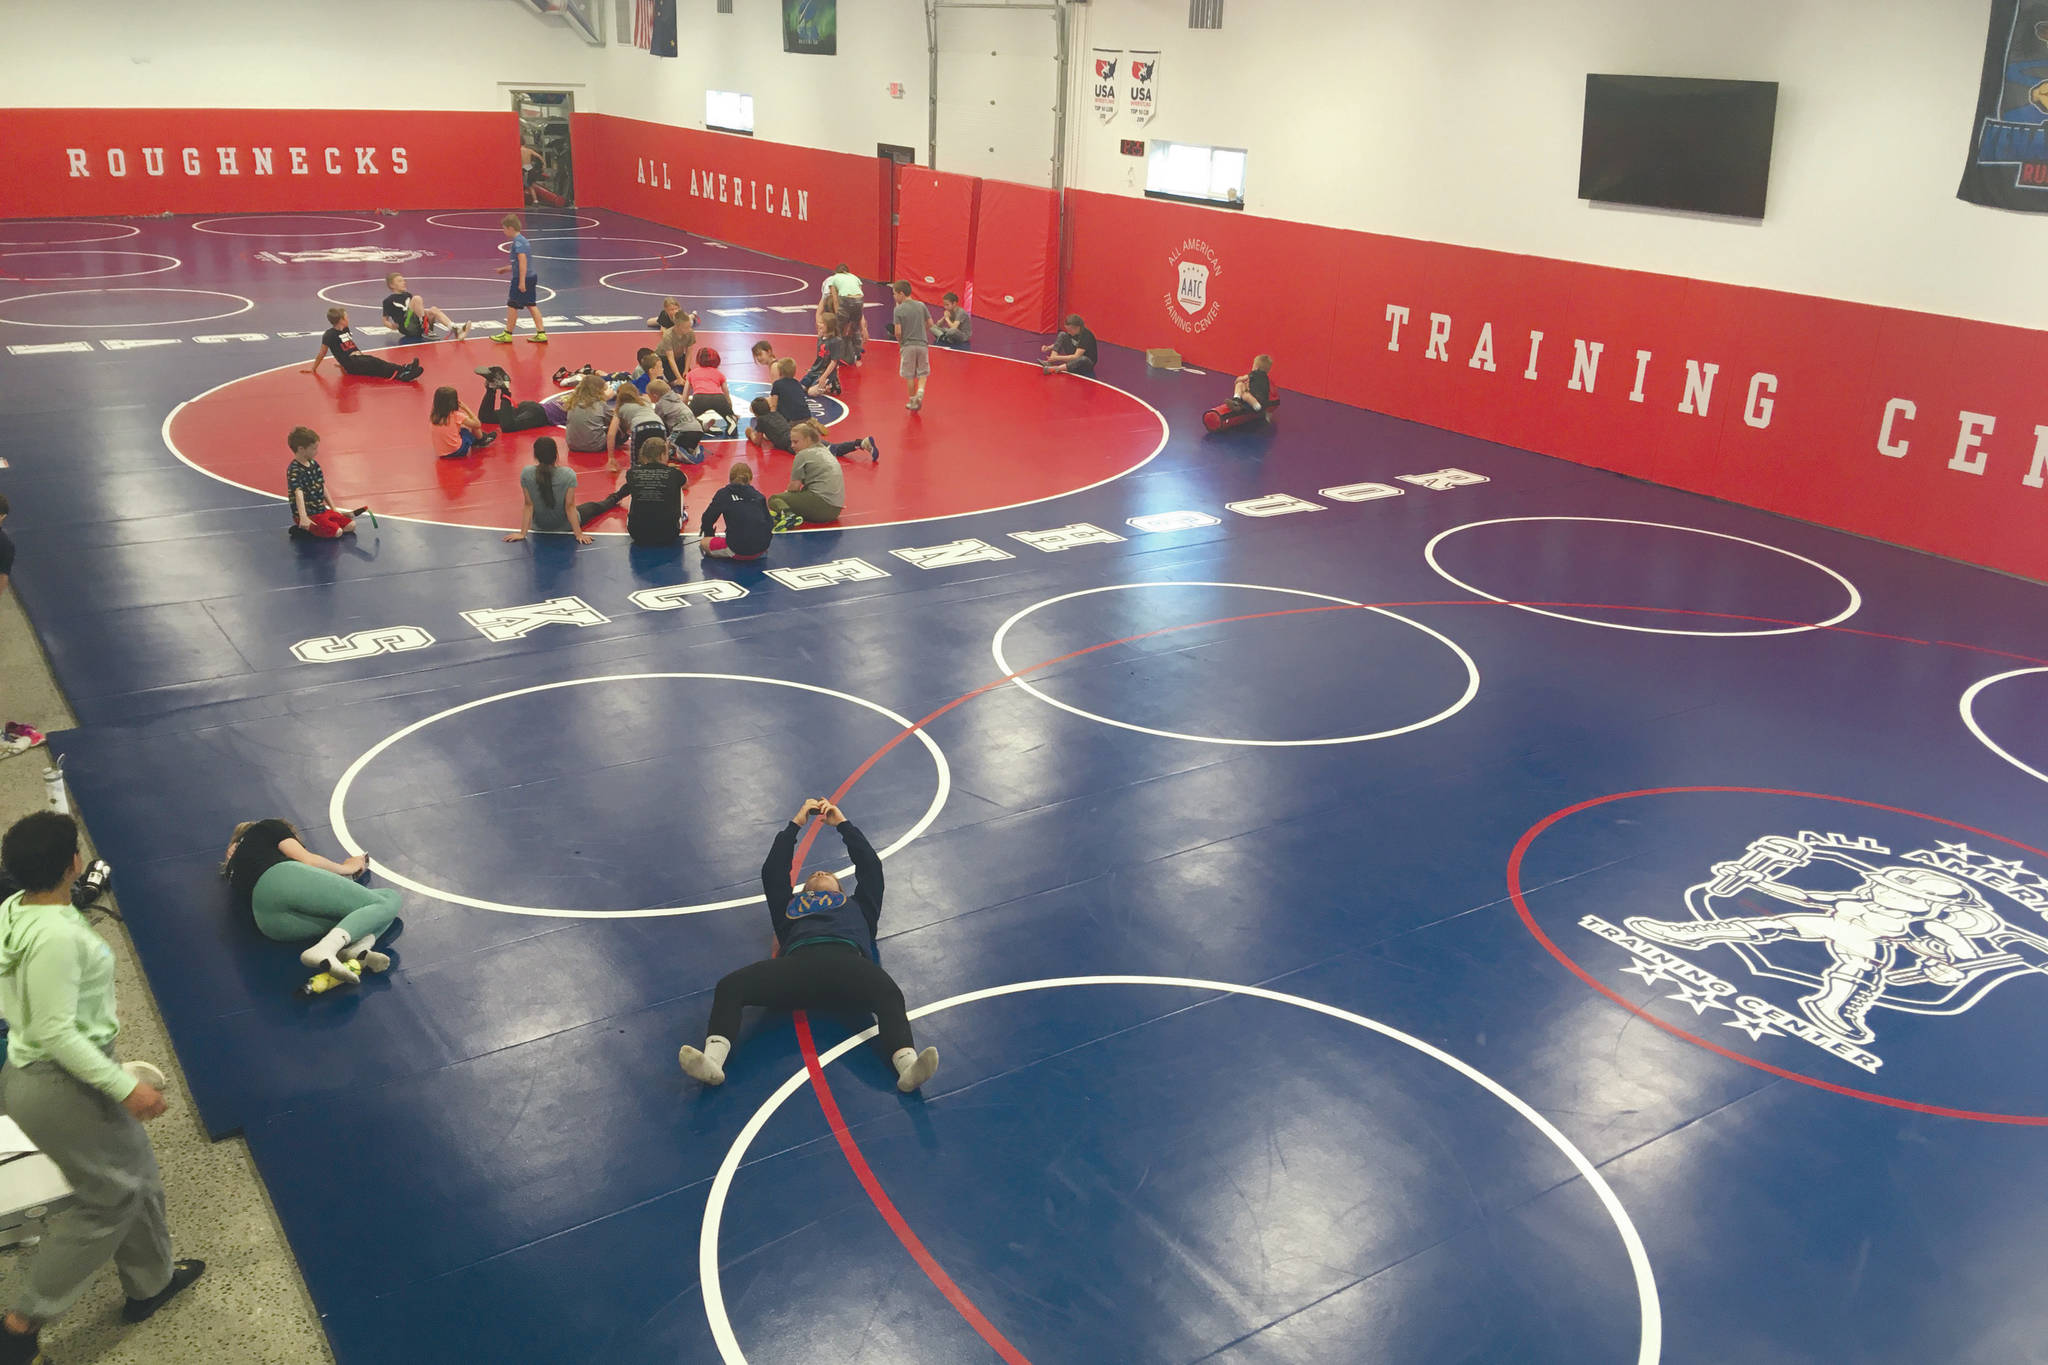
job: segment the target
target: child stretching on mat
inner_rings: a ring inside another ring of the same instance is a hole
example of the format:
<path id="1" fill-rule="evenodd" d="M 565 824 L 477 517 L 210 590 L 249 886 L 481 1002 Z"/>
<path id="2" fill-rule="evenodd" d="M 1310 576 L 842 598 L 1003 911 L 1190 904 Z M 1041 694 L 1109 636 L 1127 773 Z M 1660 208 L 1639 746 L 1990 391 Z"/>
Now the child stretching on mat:
<path id="1" fill-rule="evenodd" d="M 1091 374 L 1096 366 L 1098 345 L 1095 335 L 1087 328 L 1080 314 L 1069 314 L 1064 318 L 1062 331 L 1053 345 L 1041 348 L 1047 358 L 1042 367 L 1044 374 L 1062 373 L 1081 375 Z"/>
<path id="2" fill-rule="evenodd" d="M 617 401 L 607 432 L 608 448 L 614 449 L 622 447 L 630 453 L 638 450 L 642 442 L 650 438 L 666 439 L 667 429 L 651 404 L 629 384 L 621 383 L 616 390 Z M 616 472 L 619 467 L 615 456 L 607 460 L 607 472 Z"/>
<path id="3" fill-rule="evenodd" d="M 679 1061 L 685 1073 L 705 1084 L 719 1085 L 746 1006 L 783 1010 L 813 1009 L 874 1014 L 901 1093 L 914 1092 L 933 1077 L 940 1061 L 936 1048 L 915 1049 L 902 991 L 873 958 L 884 888 L 882 863 L 868 840 L 830 801 L 809 798 L 776 838 L 762 868 L 762 882 L 780 954 L 726 975 L 716 986 L 705 1046 L 680 1048 Z M 792 866 L 801 827 L 814 813 L 839 831 L 855 869 L 855 887 L 850 899 L 834 873 L 813 873 L 794 896 Z"/>
<path id="4" fill-rule="evenodd" d="M 293 458 L 287 469 L 287 493 L 295 517 L 290 533 L 333 540 L 344 534 L 353 534 L 354 519 L 369 509 L 360 506 L 351 513 L 343 513 L 331 507 L 324 482 L 324 474 L 318 461 L 320 436 L 307 426 L 292 428 L 286 439 Z"/>
<path id="5" fill-rule="evenodd" d="M 708 413 L 717 414 L 719 420 L 715 435 L 730 435 L 737 425 L 726 379 L 720 368 L 721 357 L 715 349 L 707 347 L 696 350 L 694 366 L 687 373 L 682 387 L 690 409 L 701 418 Z"/>
<path id="6" fill-rule="evenodd" d="M 502 367 L 484 366 L 473 371 L 485 379 L 486 386 L 482 403 L 477 413 L 478 420 L 485 426 L 496 426 L 501 433 L 512 433 L 566 424 L 570 394 L 556 393 L 541 401 L 514 402 L 510 394 L 511 376 Z"/>
<path id="7" fill-rule="evenodd" d="M 610 449 L 609 433 L 612 408 L 610 397 L 612 387 L 601 374 L 585 373 L 566 401 L 564 424 L 569 451 L 577 453 L 600 453 Z"/>
<path id="8" fill-rule="evenodd" d="M 501 230 L 510 243 L 510 261 L 495 269 L 498 274 L 511 274 L 512 278 L 508 297 L 504 330 L 491 339 L 496 342 L 513 342 L 521 308 L 530 313 L 536 331 L 531 340 L 540 344 L 548 341 L 543 318 L 537 301 L 538 279 L 532 268 L 530 243 L 524 234 L 522 220 L 516 215 L 508 214 L 501 221 Z"/>
<path id="9" fill-rule="evenodd" d="M 423 298 L 409 290 L 403 273 L 393 272 L 384 277 L 390 291 L 382 305 L 382 314 L 395 330 L 409 341 L 427 340 L 436 324 L 448 328 L 458 340 L 465 338 L 472 323 L 456 324 L 445 311 L 428 305 Z"/>
<path id="10" fill-rule="evenodd" d="M 817 415 L 812 409 L 805 385 L 796 378 L 796 362 L 793 358 L 785 357 L 778 360 L 771 371 L 774 377 L 769 390 L 776 413 L 792 425 L 797 422 L 811 419 Z"/>
<path id="11" fill-rule="evenodd" d="M 766 453 L 769 449 L 793 455 L 794 449 L 791 438 L 792 424 L 778 412 L 776 396 L 770 395 L 754 398 L 749 406 L 752 414 L 745 436 L 748 446 Z"/>
<path id="12" fill-rule="evenodd" d="M 438 458 L 459 458 L 490 445 L 498 439 L 498 432 L 483 432 L 481 419 L 461 402 L 457 389 L 452 386 L 441 386 L 436 389 L 430 414 L 430 425 L 434 452 Z M 487 382 L 486 403 L 493 389 Z"/>
<path id="13" fill-rule="evenodd" d="M 303 966 L 327 972 L 355 984 L 363 967 L 383 972 L 391 960 L 374 949 L 394 921 L 401 902 L 396 889 L 365 887 L 355 880 L 368 870 L 368 858 L 360 853 L 338 864 L 305 848 L 295 827 L 286 820 L 273 818 L 237 824 L 220 869 L 241 909 L 250 914 L 265 937 L 278 942 L 317 940 L 299 956 Z"/>
<path id="14" fill-rule="evenodd" d="M 702 552 L 706 557 L 746 561 L 760 558 L 769 548 L 773 532 L 773 517 L 762 494 L 754 487 L 752 469 L 745 461 L 737 461 L 730 467 L 727 484 L 715 494 L 700 520 Z M 722 521 L 725 529 L 723 535 L 715 533 Z"/>
<path id="15" fill-rule="evenodd" d="M 705 435 L 703 426 L 683 395 L 668 384 L 666 380 L 657 379 L 649 384 L 647 396 L 673 443 L 683 450 L 695 454 Z"/>
<path id="16" fill-rule="evenodd" d="M 931 338 L 934 343 L 964 349 L 971 343 L 972 316 L 962 309 L 960 297 L 956 292 L 947 291 L 942 297 L 943 308 L 938 318 L 934 320 Z"/>
<path id="17" fill-rule="evenodd" d="M 590 545 L 594 539 L 583 529 L 582 508 L 571 500 L 577 481 L 576 471 L 559 466 L 559 448 L 553 437 L 536 438 L 533 447 L 533 462 L 520 473 L 523 503 L 520 529 L 505 535 L 503 539 L 508 542 L 523 541 L 529 532 L 573 534 L 579 544 Z M 593 502 L 582 507 L 597 507 Z"/>
<path id="18" fill-rule="evenodd" d="M 346 309 L 335 307 L 326 312 L 329 326 L 322 336 L 312 364 L 303 373 L 316 376 L 327 355 L 332 354 L 345 373 L 362 377 L 393 379 L 404 382 L 416 381 L 424 369 L 417 357 L 400 365 L 363 353 L 353 338 Z"/>

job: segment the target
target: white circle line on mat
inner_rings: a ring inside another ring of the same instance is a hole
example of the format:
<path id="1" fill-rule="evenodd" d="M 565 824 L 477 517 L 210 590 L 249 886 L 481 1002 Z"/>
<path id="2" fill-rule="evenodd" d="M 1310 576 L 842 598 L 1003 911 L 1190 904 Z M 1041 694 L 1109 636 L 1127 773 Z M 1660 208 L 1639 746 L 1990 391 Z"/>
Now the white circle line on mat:
<path id="1" fill-rule="evenodd" d="M 1465 667 L 1468 681 L 1465 692 L 1451 705 L 1433 716 L 1401 727 L 1350 736 L 1294 740 L 1263 740 L 1199 735 L 1148 727 L 1107 717 L 1061 701 L 1019 676 L 1009 681 L 1037 699 L 1077 717 L 1139 733 L 1182 741 L 1244 747 L 1315 747 L 1367 742 L 1402 735 L 1432 726 L 1454 716 L 1471 702 L 1480 688 L 1480 674 L 1474 659 L 1453 640 L 1428 626 L 1393 611 L 1348 599 L 1305 590 L 1234 582 L 1162 581 L 1106 585 L 1064 594 L 1034 604 L 1012 615 L 995 631 L 990 650 L 1001 676 L 1017 672 L 1004 653 L 1003 644 L 1010 630 L 1034 612 L 1060 603 L 1107 592 L 1176 587 L 1218 588 L 1277 593 L 1366 610 L 1408 626 L 1431 637 L 1451 650 Z"/>
<path id="2" fill-rule="evenodd" d="M 140 227 L 131 224 L 109 223 L 81 220 L 51 220 L 51 225 L 67 226 L 113 227 L 121 230 L 107 236 L 51 240 L 45 239 L 0 239 L 0 246 L 40 246 L 61 247 L 106 240 L 121 240 L 140 235 Z"/>
<path id="3" fill-rule="evenodd" d="M 60 247 L 32 251 L 12 250 L 0 252 L 0 260 L 28 256 L 71 255 L 104 255 L 145 256 L 168 261 L 172 264 L 145 270 L 120 272 L 108 274 L 45 277 L 47 276 L 17 275 L 16 279 L 23 282 L 58 282 L 140 277 L 182 268 L 184 262 L 178 257 L 165 253 L 113 250 L 104 249 L 88 251 Z"/>
<path id="4" fill-rule="evenodd" d="M 460 212 L 487 213 L 494 212 L 489 210 L 455 211 L 427 216 L 426 223 L 454 230 L 501 232 L 503 228 L 496 222 L 484 225 L 465 225 L 442 222 L 443 218 L 455 216 Z M 563 214 L 577 220 L 576 225 L 569 227 L 528 225 L 528 235 L 552 233 L 571 233 L 600 226 L 599 220 L 580 214 Z"/>
<path id="5" fill-rule="evenodd" d="M 826 533 L 843 534 L 993 514 L 1045 503 L 1080 494 L 1122 479 L 1151 463 L 1164 449 L 1170 436 L 1166 418 L 1156 407 L 1125 389 L 1090 376 L 1069 376 L 1065 382 L 1094 384 L 1121 394 L 1147 411 L 1159 425 L 1159 438 L 1151 451 L 1130 466 L 1080 487 L 1000 506 L 850 526 L 825 526 L 781 533 L 791 535 Z M 304 367 L 300 360 L 231 378 L 176 405 L 166 416 L 160 428 L 160 438 L 173 456 L 193 471 L 227 485 L 276 502 L 284 502 L 284 495 L 275 490 L 246 484 L 198 464 L 178 447 L 171 428 L 184 408 L 248 378 Z M 510 531 L 512 525 L 481 526 L 379 512 L 379 520 L 470 531 Z M 734 335 L 759 339 L 795 338 L 814 343 L 815 335 L 772 332 L 699 330 L 699 337 Z M 577 334 L 583 336 L 612 334 L 646 336 L 643 330 L 594 328 Z M 977 352 L 984 359 L 1040 368 L 1032 362 Z M 423 342 L 364 350 L 407 349 L 416 354 L 419 346 L 444 343 Z M 593 535 L 624 537 L 627 532 L 600 530 Z M 870 345 L 894 345 L 877 339 Z"/>
<path id="6" fill-rule="evenodd" d="M 644 267 L 607 273 L 599 278 L 600 286 L 637 296 L 711 299 L 771 298 L 809 292 L 812 286 L 799 278 L 785 273 L 718 267 L 683 267 L 672 270 L 655 267 Z M 611 283 L 616 278 L 638 273 L 684 274 L 692 271 L 703 271 L 707 273 L 761 275 L 795 282 L 795 288 L 768 293 L 749 292 L 728 294 L 706 294 L 677 289 L 655 290 L 636 289 Z"/>
<path id="7" fill-rule="evenodd" d="M 346 769 L 331 795 L 329 817 L 335 837 L 351 856 L 367 851 L 354 839 L 345 814 L 345 803 L 356 779 L 367 766 L 392 745 L 440 721 L 496 702 L 561 689 L 619 682 L 655 680 L 699 680 L 754 683 L 808 692 L 848 702 L 883 716 L 916 738 L 932 757 L 937 773 L 936 793 L 924 814 L 908 831 L 877 853 L 884 860 L 923 834 L 940 813 L 951 792 L 950 768 L 940 746 L 909 719 L 875 702 L 819 685 L 754 675 L 686 672 L 647 672 L 566 680 L 506 691 L 450 707 L 409 724 L 366 750 Z M 372 865 L 385 881 L 443 902 L 514 915 L 572 919 L 619 919 L 669 917 L 710 912 L 763 903 L 764 896 L 756 895 L 703 904 L 618 911 L 588 910 L 518 906 L 439 890 L 398 873 L 379 861 Z M 853 874 L 850 867 L 837 872 L 842 879 Z"/>
<path id="8" fill-rule="evenodd" d="M 381 308 L 381 301 L 354 303 L 331 297 L 328 291 L 364 285 L 383 285 L 381 278 L 342 282 L 321 287 L 316 296 L 323 301 L 346 308 Z M 482 282 L 504 289 L 505 277 L 476 277 L 421 275 L 416 277 L 407 275 L 407 280 Z M 440 308 L 444 311 L 499 311 L 505 306 L 501 303 L 474 305 L 446 305 L 430 302 L 430 306 Z M 556 291 L 543 284 L 540 289 L 547 296 L 538 300 L 542 305 L 557 298 Z"/>
<path id="9" fill-rule="evenodd" d="M 386 230 L 386 223 L 345 215 L 333 215 L 280 213 L 214 217 L 196 221 L 190 226 L 196 231 L 210 235 L 299 238 L 326 236 L 349 236 L 368 235 Z M 221 228 L 207 227 L 208 223 L 227 223 L 299 218 L 322 218 L 332 221 L 368 224 L 363 228 L 354 230 L 318 229 L 303 231 L 269 231 L 239 232 Z"/>
<path id="10" fill-rule="evenodd" d="M 658 255 L 663 258 L 687 255 L 689 249 L 682 244 L 649 239 L 603 236 L 587 237 L 565 234 L 560 241 L 604 241 L 637 242 L 666 248 L 658 253 L 636 253 L 620 256 L 592 256 L 579 253 L 572 255 L 548 255 L 537 250 L 529 252 L 532 258 L 538 260 L 564 261 L 574 263 L 606 263 L 631 260 L 646 260 Z M 507 240 L 496 243 L 496 249 L 509 256 L 511 243 Z M 544 242 L 552 239 L 543 237 L 537 240 Z"/>
<path id="11" fill-rule="evenodd" d="M 1977 740 L 1994 754 L 2012 766 L 2040 781 L 2048 784 L 2048 774 L 2028 764 L 2002 747 L 1985 732 L 1974 716 L 1974 705 L 1979 694 L 1998 683 L 2022 676 L 2048 673 L 2048 667 L 2031 667 L 2014 670 L 1986 678 L 1974 684 L 1963 693 L 1959 702 L 1959 711 L 1963 723 Z"/>
<path id="12" fill-rule="evenodd" d="M 11 325 L 50 328 L 97 329 L 168 326 L 212 321 L 240 315 L 253 310 L 256 305 L 252 299 L 226 291 L 147 286 L 40 292 L 0 299 L 0 309 L 10 303 L 30 299 L 68 295 L 167 292 L 208 295 L 240 300 L 242 306 L 225 312 L 191 318 L 179 318 L 154 321 L 37 322 L 0 317 L 0 322 Z"/>
<path id="13" fill-rule="evenodd" d="M 1640 1335 L 1636 1365 L 1655 1365 L 1661 1355 L 1662 1325 L 1659 1295 L 1647 1251 L 1624 1206 L 1590 1158 L 1538 1111 L 1505 1086 L 1458 1057 L 1385 1023 L 1318 1001 L 1265 988 L 1202 979 L 1132 975 L 1098 975 L 1025 981 L 968 992 L 908 1011 L 913 1020 L 978 1001 L 1026 992 L 1084 986 L 1172 987 L 1254 998 L 1293 1006 L 1360 1027 L 1413 1050 L 1457 1073 L 1506 1105 L 1559 1151 L 1598 1200 L 1617 1230 L 1630 1266 L 1639 1307 Z M 807 1068 L 799 1068 L 755 1111 L 727 1151 L 709 1190 L 699 1239 L 699 1270 L 708 1324 L 725 1365 L 747 1365 L 723 1299 L 718 1243 L 722 1216 L 733 1181 L 753 1141 L 776 1111 L 809 1081 Z M 879 1033 L 873 1026 L 820 1055 L 821 1069 Z"/>
<path id="14" fill-rule="evenodd" d="M 1534 614 L 1586 625 L 1638 633 L 1711 638 L 1738 638 L 1799 634 L 1836 625 L 1857 614 L 1863 602 L 1859 591 L 1848 578 L 1826 565 L 1795 552 L 1744 537 L 1682 525 L 1616 518 L 1583 516 L 1530 516 L 1502 518 L 1466 523 L 1440 532 L 1425 545 L 1425 563 L 1443 580 L 1478 597 Z M 1515 602 L 1483 591 L 1451 575 L 1436 559 L 1437 545 L 1455 534 L 1481 527 L 1521 522 L 1586 522 L 1659 528 L 1736 542 L 1775 553 L 1815 568 L 1837 581 L 1847 591 L 1849 602 L 1844 610 L 1822 622 L 1754 630 L 1701 630 L 1655 627 L 1598 620 Z"/>

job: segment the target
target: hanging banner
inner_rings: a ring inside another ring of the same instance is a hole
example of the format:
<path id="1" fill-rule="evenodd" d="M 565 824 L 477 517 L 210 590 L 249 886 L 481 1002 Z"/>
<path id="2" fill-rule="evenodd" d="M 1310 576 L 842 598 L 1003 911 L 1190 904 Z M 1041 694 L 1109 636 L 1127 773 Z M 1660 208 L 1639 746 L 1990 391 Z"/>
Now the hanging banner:
<path id="1" fill-rule="evenodd" d="M 837 0 L 782 0 L 784 49 L 786 53 L 809 55 L 836 55 L 836 14 Z"/>
<path id="2" fill-rule="evenodd" d="M 1096 48 L 1093 52 L 1093 99 L 1095 111 L 1100 122 L 1108 125 L 1115 117 L 1119 106 L 1117 77 L 1122 55 L 1120 50 Z"/>
<path id="3" fill-rule="evenodd" d="M 1994 0 L 1970 153 L 1958 197 L 1979 205 L 2029 212 L 2048 212 L 2048 4 L 2040 0 Z"/>
<path id="4" fill-rule="evenodd" d="M 1128 112 L 1133 122 L 1142 125 L 1150 122 L 1154 112 L 1156 70 L 1160 53 L 1156 51 L 1133 51 L 1129 54 L 1127 96 Z"/>

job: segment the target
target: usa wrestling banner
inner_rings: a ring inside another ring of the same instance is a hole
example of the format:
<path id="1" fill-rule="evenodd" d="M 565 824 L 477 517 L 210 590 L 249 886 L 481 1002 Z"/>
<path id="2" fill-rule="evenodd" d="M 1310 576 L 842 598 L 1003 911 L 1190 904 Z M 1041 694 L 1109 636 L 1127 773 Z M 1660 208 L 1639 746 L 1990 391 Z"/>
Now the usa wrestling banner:
<path id="1" fill-rule="evenodd" d="M 1100 123 L 1107 124 L 1114 120 L 1119 106 L 1117 77 L 1122 55 L 1122 51 L 1097 48 L 1093 50 L 1093 77 L 1092 84 L 1094 108 Z"/>
<path id="2" fill-rule="evenodd" d="M 1156 51 L 1133 51 L 1129 54 L 1126 104 L 1133 123 L 1141 125 L 1148 123 L 1153 116 L 1155 105 L 1155 80 L 1160 53 Z"/>
<path id="3" fill-rule="evenodd" d="M 1994 0 L 1969 158 L 1958 194 L 1961 199 L 1981 205 L 2027 212 L 2048 212 L 2048 0 Z"/>

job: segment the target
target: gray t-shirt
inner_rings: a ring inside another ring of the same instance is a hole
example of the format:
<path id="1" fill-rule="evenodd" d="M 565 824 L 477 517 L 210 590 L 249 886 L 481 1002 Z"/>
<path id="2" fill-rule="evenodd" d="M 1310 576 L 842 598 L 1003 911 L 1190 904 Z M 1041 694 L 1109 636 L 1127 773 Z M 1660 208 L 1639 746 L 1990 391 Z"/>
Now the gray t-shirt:
<path id="1" fill-rule="evenodd" d="M 796 454 L 792 468 L 792 481 L 801 483 L 807 492 L 811 492 L 837 508 L 845 507 L 845 491 L 843 475 L 838 461 L 825 446 L 815 445 Z"/>
<path id="2" fill-rule="evenodd" d="M 568 448 L 573 452 L 603 452 L 606 448 L 606 433 L 610 416 L 610 405 L 605 403 L 594 403 L 579 407 L 572 407 L 567 411 L 565 423 Z"/>
<path id="3" fill-rule="evenodd" d="M 899 343 L 905 346 L 916 345 L 929 345 L 928 322 L 929 316 L 924 306 L 914 299 L 899 302 L 895 307 L 893 317 Z"/>
<path id="4" fill-rule="evenodd" d="M 521 472 L 520 483 L 533 504 L 531 529 L 536 532 L 569 532 L 572 528 L 567 516 L 577 482 L 576 471 L 560 465 L 554 467 L 550 483 L 552 499 L 544 501 L 540 491 L 539 477 L 542 467 L 531 463 Z"/>
<path id="5" fill-rule="evenodd" d="M 954 340 L 965 342 L 971 340 L 973 319 L 971 314 L 961 310 L 957 317 L 951 316 L 946 310 L 942 310 L 935 322 L 938 332 Z"/>

